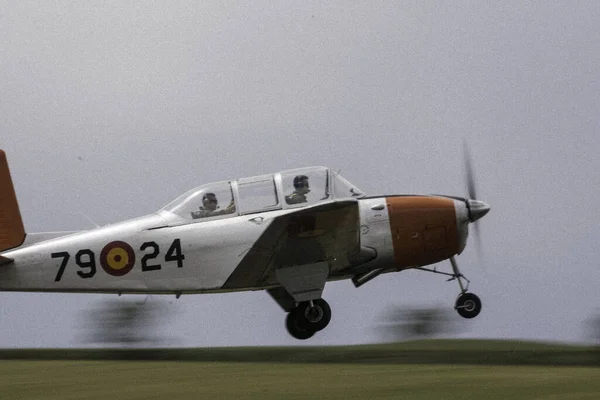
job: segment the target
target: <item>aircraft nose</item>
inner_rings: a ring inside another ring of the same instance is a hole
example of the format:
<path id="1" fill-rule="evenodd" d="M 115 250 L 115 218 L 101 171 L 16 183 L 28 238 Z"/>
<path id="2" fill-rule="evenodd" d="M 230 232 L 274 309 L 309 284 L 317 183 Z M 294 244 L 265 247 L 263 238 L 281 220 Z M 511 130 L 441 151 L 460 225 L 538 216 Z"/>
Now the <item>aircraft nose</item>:
<path id="1" fill-rule="evenodd" d="M 469 199 L 467 202 L 470 222 L 474 222 L 478 220 L 484 216 L 490 211 L 490 207 L 487 203 L 477 200 Z"/>

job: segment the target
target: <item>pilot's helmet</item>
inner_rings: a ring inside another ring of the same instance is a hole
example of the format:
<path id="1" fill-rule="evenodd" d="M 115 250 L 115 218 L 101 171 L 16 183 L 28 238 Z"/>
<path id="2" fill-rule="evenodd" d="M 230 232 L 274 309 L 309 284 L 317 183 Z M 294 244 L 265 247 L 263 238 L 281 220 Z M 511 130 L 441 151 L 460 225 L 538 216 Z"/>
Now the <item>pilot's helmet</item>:
<path id="1" fill-rule="evenodd" d="M 303 188 L 304 187 L 308 187 L 309 185 L 308 178 L 309 180 L 308 176 L 304 175 L 296 175 L 293 181 L 293 185 L 295 189 Z"/>
<path id="2" fill-rule="evenodd" d="M 215 194 L 211 192 L 209 192 L 204 194 L 202 199 L 203 203 L 210 202 L 212 202 L 217 203 L 217 199 Z"/>

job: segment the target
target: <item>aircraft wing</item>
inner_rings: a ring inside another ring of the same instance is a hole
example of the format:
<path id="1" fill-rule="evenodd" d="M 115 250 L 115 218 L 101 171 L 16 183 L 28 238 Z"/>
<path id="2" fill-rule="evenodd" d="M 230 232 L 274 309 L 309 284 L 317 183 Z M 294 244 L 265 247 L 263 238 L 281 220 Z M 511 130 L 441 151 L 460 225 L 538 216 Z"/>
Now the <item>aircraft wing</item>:
<path id="1" fill-rule="evenodd" d="M 12 263 L 14 260 L 11 258 L 5 257 L 0 255 L 0 266 Z"/>
<path id="2" fill-rule="evenodd" d="M 289 213 L 275 217 L 270 221 L 270 225 L 245 255 L 225 284 L 222 289 L 246 288 L 256 286 L 277 285 L 275 269 L 288 266 L 311 264 L 326 261 L 330 264 L 330 275 L 349 266 L 352 260 L 360 251 L 360 240 L 358 200 L 348 199 L 328 202 L 305 208 L 294 210 Z M 269 223 L 266 219 L 263 223 Z"/>

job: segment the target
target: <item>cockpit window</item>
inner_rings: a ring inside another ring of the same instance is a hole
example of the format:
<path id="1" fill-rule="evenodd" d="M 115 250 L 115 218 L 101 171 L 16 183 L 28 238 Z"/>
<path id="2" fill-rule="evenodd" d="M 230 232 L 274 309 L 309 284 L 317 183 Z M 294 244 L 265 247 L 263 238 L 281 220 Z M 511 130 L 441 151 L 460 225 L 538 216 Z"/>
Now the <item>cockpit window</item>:
<path id="1" fill-rule="evenodd" d="M 285 202 L 288 206 L 313 204 L 328 199 L 330 196 L 328 176 L 328 170 L 325 168 L 316 167 L 303 169 L 285 171 L 281 173 L 284 195 L 285 193 Z"/>
<path id="2" fill-rule="evenodd" d="M 221 182 L 203 186 L 188 192 L 165 207 L 164 209 L 186 219 L 201 219 L 219 216 L 231 216 L 236 215 L 236 205 L 233 197 L 230 182 Z"/>
<path id="3" fill-rule="evenodd" d="M 289 208 L 302 207 L 333 199 L 362 198 L 366 194 L 338 174 L 322 166 L 310 167 L 286 170 L 279 173 L 238 179 L 237 181 L 225 181 L 203 185 L 184 194 L 170 203 L 161 210 L 173 214 L 174 220 L 170 223 L 177 224 L 232 217 L 234 216 L 278 210 L 282 208 Z"/>
<path id="4" fill-rule="evenodd" d="M 249 178 L 245 178 L 237 180 L 238 186 L 238 190 L 240 202 L 240 214 L 246 214 L 256 212 L 269 211 L 280 207 L 273 175 L 265 175 Z"/>

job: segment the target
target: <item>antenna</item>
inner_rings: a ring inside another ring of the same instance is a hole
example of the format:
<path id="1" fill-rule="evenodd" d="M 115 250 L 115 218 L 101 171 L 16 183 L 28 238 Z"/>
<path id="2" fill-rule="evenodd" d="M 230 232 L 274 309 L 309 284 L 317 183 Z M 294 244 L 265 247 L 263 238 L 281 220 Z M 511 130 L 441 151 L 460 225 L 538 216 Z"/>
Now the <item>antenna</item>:
<path id="1" fill-rule="evenodd" d="M 95 225 L 96 229 L 97 228 L 101 226 L 99 225 L 89 217 L 86 215 L 82 213 L 79 213 L 80 215 L 84 217 L 90 222 L 94 225 Z"/>

